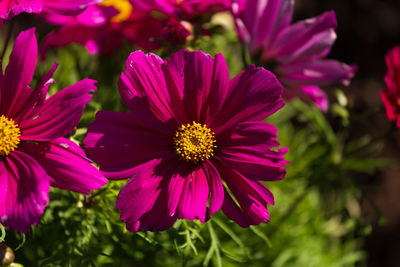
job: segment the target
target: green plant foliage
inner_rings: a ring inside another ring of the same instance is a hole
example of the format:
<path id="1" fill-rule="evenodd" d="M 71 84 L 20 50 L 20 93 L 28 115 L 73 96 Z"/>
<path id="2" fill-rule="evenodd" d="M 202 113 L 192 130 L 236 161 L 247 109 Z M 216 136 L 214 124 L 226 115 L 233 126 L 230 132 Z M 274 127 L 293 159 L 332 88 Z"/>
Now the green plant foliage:
<path id="1" fill-rule="evenodd" d="M 84 195 L 52 188 L 50 194 L 50 202 L 39 225 L 32 228 L 26 236 L 0 227 L 0 243 L 4 242 L 15 251 L 16 261 L 12 266 L 40 267 L 61 266 L 207 266 L 259 266 L 334 267 L 362 265 L 365 261 L 365 253 L 361 250 L 364 238 L 370 231 L 370 224 L 361 218 L 360 203 L 365 194 L 354 177 L 360 173 L 373 174 L 392 162 L 377 157 L 382 145 L 380 140 L 375 141 L 369 136 L 353 137 L 350 133 L 352 114 L 346 107 L 343 93 L 338 93 L 338 103 L 333 103 L 330 113 L 324 114 L 316 107 L 297 100 L 291 102 L 267 120 L 278 126 L 278 139 L 283 147 L 290 147 L 286 159 L 291 162 L 287 167 L 287 177 L 282 181 L 267 184 L 275 196 L 276 205 L 269 207 L 271 223 L 243 229 L 230 221 L 220 212 L 212 216 L 211 220 L 205 224 L 195 221 L 179 221 L 169 230 L 158 233 L 147 232 L 131 233 L 126 230 L 115 207 L 116 197 L 126 181 L 112 181 L 105 187 L 88 195 Z M 57 83 L 51 87 L 51 94 L 86 77 L 97 79 L 98 90 L 89 104 L 76 131 L 69 137 L 80 144 L 86 133 L 87 126 L 94 118 L 96 112 L 101 109 L 120 111 L 125 110 L 116 87 L 119 76 L 124 67 L 124 61 L 133 47 L 127 46 L 108 57 L 90 56 L 83 48 L 74 45 L 53 51 L 40 66 L 34 79 L 38 80 L 51 67 L 54 61 L 58 61 L 59 67 L 54 77 Z M 192 42 L 189 49 L 201 49 L 213 55 L 218 52 L 223 53 L 229 66 L 231 77 L 240 72 L 246 64 L 242 62 L 241 46 L 233 29 L 214 33 L 213 37 L 203 37 Z M 332 128 L 332 120 L 339 120 L 340 127 Z"/>

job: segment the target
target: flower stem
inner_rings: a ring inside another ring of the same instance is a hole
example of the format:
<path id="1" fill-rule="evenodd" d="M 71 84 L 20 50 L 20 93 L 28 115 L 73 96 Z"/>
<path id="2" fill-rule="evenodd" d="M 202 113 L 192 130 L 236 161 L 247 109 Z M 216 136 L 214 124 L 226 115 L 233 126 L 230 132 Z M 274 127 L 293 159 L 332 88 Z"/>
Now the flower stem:
<path id="1" fill-rule="evenodd" d="M 14 20 L 10 20 L 12 21 L 10 22 L 7 30 L 7 33 L 3 48 L 0 58 L 0 62 L 3 62 L 4 57 L 9 43 L 11 39 L 12 34 L 14 26 Z"/>
<path id="2" fill-rule="evenodd" d="M 297 208 L 298 206 L 307 195 L 309 192 L 309 186 L 306 186 L 306 187 L 302 193 L 293 201 L 291 205 L 280 218 L 279 217 L 275 223 L 275 227 L 270 227 L 272 228 L 271 231 L 272 234 L 276 232 L 277 232 L 278 229 L 280 225 L 282 225 L 292 214 Z"/>
<path id="3" fill-rule="evenodd" d="M 251 60 L 250 60 L 246 45 L 242 42 L 241 43 L 241 50 L 242 62 L 245 69 L 251 64 Z"/>

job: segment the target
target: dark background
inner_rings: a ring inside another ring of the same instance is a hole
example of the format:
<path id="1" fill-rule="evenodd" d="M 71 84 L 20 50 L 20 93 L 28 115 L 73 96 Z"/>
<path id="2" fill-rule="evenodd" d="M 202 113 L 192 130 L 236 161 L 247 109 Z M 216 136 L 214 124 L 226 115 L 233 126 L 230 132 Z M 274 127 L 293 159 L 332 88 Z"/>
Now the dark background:
<path id="1" fill-rule="evenodd" d="M 359 69 L 351 85 L 344 90 L 349 99 L 349 107 L 353 116 L 357 122 L 354 134 L 370 133 L 374 136 L 383 136 L 392 125 L 387 121 L 379 94 L 379 91 L 385 87 L 383 79 L 386 72 L 384 57 L 390 48 L 400 44 L 400 0 L 296 0 L 295 21 L 315 16 L 333 9 L 336 13 L 338 24 L 337 33 L 338 37 L 329 57 L 337 59 L 350 64 L 357 64 Z M 374 224 L 372 233 L 365 243 L 368 257 L 367 262 L 369 267 L 393 267 L 400 266 L 400 168 L 398 163 L 372 176 L 359 177 L 359 182 L 364 186 L 384 219 L 382 220 L 370 203 L 363 203 L 363 216 Z M 381 156 L 400 161 L 400 129 L 396 129 L 389 135 L 385 135 L 383 152 Z"/>

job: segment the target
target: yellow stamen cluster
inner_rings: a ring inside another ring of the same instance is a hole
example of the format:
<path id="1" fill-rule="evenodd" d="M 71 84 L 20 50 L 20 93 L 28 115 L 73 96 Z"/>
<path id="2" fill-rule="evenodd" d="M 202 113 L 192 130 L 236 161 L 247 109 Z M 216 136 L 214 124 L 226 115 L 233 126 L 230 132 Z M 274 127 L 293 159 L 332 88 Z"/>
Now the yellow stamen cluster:
<path id="1" fill-rule="evenodd" d="M 119 12 L 120 13 L 111 18 L 111 21 L 114 22 L 122 22 L 127 20 L 131 14 L 133 8 L 129 1 L 130 0 L 104 0 L 104 1 L 99 4 L 99 5 L 106 6 L 111 6 L 118 10 Z"/>
<path id="2" fill-rule="evenodd" d="M 0 155 L 2 156 L 6 156 L 10 153 L 15 150 L 20 142 L 19 138 L 21 134 L 20 130 L 17 124 L 11 119 L 9 119 L 3 115 L 1 115 L 0 118 Z"/>
<path id="3" fill-rule="evenodd" d="M 204 124 L 194 122 L 191 124 L 189 123 L 185 125 L 180 126 L 177 131 L 175 136 L 174 141 L 175 150 L 180 159 L 189 162 L 195 163 L 202 162 L 214 156 L 214 151 L 216 147 L 215 133 Z"/>

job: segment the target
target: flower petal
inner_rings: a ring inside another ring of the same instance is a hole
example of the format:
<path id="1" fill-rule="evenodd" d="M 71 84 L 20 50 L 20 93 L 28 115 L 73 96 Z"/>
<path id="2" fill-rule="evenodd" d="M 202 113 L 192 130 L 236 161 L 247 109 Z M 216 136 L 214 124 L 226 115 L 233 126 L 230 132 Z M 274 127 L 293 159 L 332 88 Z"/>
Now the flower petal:
<path id="1" fill-rule="evenodd" d="M 203 169 L 208 181 L 210 192 L 209 208 L 207 211 L 207 219 L 208 219 L 210 215 L 215 213 L 221 208 L 224 198 L 224 190 L 222 180 L 217 170 L 212 163 L 206 161 L 202 166 Z"/>
<path id="2" fill-rule="evenodd" d="M 20 151 L 13 151 L 4 161 L 8 183 L 7 195 L 5 196 L 6 210 L 5 214 L 1 214 L 0 222 L 4 225 L 18 231 L 27 233 L 30 225 L 36 225 L 39 221 L 48 202 L 49 184 L 49 177 L 40 165 L 30 156 Z M 3 172 L 2 174 L 3 180 L 5 175 Z"/>
<path id="3" fill-rule="evenodd" d="M 172 100 L 165 83 L 165 79 L 160 66 L 163 64 L 163 60 L 156 55 L 152 54 L 146 55 L 141 51 L 137 51 L 132 53 L 131 53 L 126 62 L 126 71 L 121 77 L 126 86 L 131 92 L 131 98 L 135 97 L 135 96 L 147 98 L 148 102 L 149 108 L 159 120 L 165 122 L 174 118 L 174 113 L 171 108 L 172 104 Z"/>
<path id="4" fill-rule="evenodd" d="M 30 88 L 26 87 L 25 92 L 21 94 L 16 103 L 17 103 L 13 108 L 12 114 L 14 119 L 18 122 L 28 119 L 34 116 L 42 106 L 45 101 L 48 92 L 48 88 L 54 81 L 52 76 L 57 68 L 58 64 L 56 62 L 52 67 L 43 77 L 39 82 L 34 91 Z"/>
<path id="5" fill-rule="evenodd" d="M 42 1 L 34 0 L 26 0 L 22 1 L 10 0 L 3 0 L 1 1 L 0 2 L 0 19 L 6 19 L 8 20 L 19 14 L 23 12 L 30 13 L 39 13 L 42 9 Z"/>
<path id="6" fill-rule="evenodd" d="M 13 117 L 14 106 L 18 106 L 22 102 L 30 96 L 26 94 L 28 85 L 30 84 L 35 70 L 37 57 L 37 42 L 35 34 L 35 28 L 32 28 L 21 32 L 18 36 L 15 42 L 9 59 L 9 63 L 5 70 L 5 74 L 0 85 L 0 93 L 1 97 L 0 110 L 0 114 L 4 114 L 8 117 Z"/>
<path id="7" fill-rule="evenodd" d="M 159 117 L 151 111 L 151 105 L 149 106 L 148 98 L 139 96 L 136 92 L 134 86 L 131 82 L 129 77 L 124 73 L 122 73 L 118 85 L 119 91 L 122 99 L 126 105 L 130 110 L 134 114 L 142 114 L 141 117 L 146 117 L 152 120 L 155 124 L 159 125 L 165 120 L 161 118 L 161 123 Z M 179 110 L 178 112 L 174 112 L 175 114 L 175 119 L 178 121 L 187 121 L 183 106 L 180 100 L 175 101 L 177 105 L 175 105 L 170 108 L 175 111 Z M 176 121 L 169 119 L 167 124 L 174 129 L 178 128 L 177 127 Z M 177 97 L 177 94 L 174 95 Z"/>
<path id="8" fill-rule="evenodd" d="M 125 222 L 129 231 L 144 231 L 148 230 L 155 231 L 159 231 L 167 229 L 175 222 L 176 218 L 168 215 L 167 210 L 167 187 L 168 177 L 176 168 L 175 163 L 165 162 L 161 159 L 155 159 L 145 164 L 138 170 L 133 178 L 129 180 L 120 193 L 117 200 L 117 208 L 121 213 L 121 220 Z"/>
<path id="9" fill-rule="evenodd" d="M 184 172 L 181 174 L 185 182 L 182 189 L 180 201 L 176 211 L 176 217 L 180 219 L 186 219 L 191 220 L 198 219 L 204 223 L 206 219 L 206 215 L 207 205 L 209 193 L 209 187 L 206 175 L 202 168 L 199 168 L 192 171 L 188 174 Z"/>
<path id="10" fill-rule="evenodd" d="M 180 166 L 174 175 L 172 175 L 168 188 L 168 213 L 171 217 L 175 215 L 179 218 L 183 218 L 192 220 L 195 218 L 200 218 L 203 222 L 209 219 L 210 215 L 218 211 L 221 207 L 224 198 L 224 194 L 222 180 L 214 166 L 210 162 L 206 162 L 201 165 L 197 171 L 200 175 L 204 175 L 207 181 L 203 179 L 198 179 L 195 181 L 191 180 L 192 174 L 187 174 L 185 171 L 185 166 Z M 204 207 L 207 207 L 208 193 L 210 193 L 209 206 L 204 217 Z M 200 182 L 199 188 L 195 188 L 195 182 Z M 179 214 L 179 209 L 184 210 Z M 205 184 L 206 181 L 208 185 Z M 189 203 L 184 203 L 188 201 Z"/>
<path id="11" fill-rule="evenodd" d="M 186 181 L 186 177 L 183 175 L 178 171 L 177 172 L 173 174 L 168 185 L 168 196 L 169 194 L 168 201 L 168 207 L 167 205 L 168 211 L 168 215 L 170 216 L 174 216 L 177 208 L 181 199 L 181 198 Z"/>
<path id="12" fill-rule="evenodd" d="M 97 81 L 85 79 L 60 91 L 49 98 L 45 102 L 35 118 L 30 120 L 26 120 L 20 123 L 20 127 L 23 134 L 20 140 L 47 141 L 64 136 L 73 130 L 73 128 L 77 126 L 87 103 L 93 96 L 89 93 L 95 91 L 97 87 L 93 84 Z"/>
<path id="13" fill-rule="evenodd" d="M 288 26 L 292 19 L 294 6 L 294 0 L 275 0 L 271 1 L 267 0 L 234 0 L 232 6 L 236 26 L 238 30 L 240 38 L 245 40 L 249 47 L 249 49 L 252 53 L 256 53 L 264 43 L 264 47 L 269 47 L 270 43 L 275 40 L 277 34 L 283 30 L 284 28 Z"/>
<path id="14" fill-rule="evenodd" d="M 271 53 L 277 58 L 279 62 L 283 62 L 298 61 L 306 59 L 318 59 L 326 56 L 329 52 L 336 39 L 336 35 L 334 30 L 337 26 L 335 12 L 331 11 L 314 18 L 310 18 L 296 23 L 288 27 L 284 30 L 276 37 L 276 41 L 271 49 L 264 53 Z"/>
<path id="15" fill-rule="evenodd" d="M 4 216 L 5 216 L 7 211 L 6 206 L 6 198 L 8 190 L 8 174 L 7 170 L 3 161 L 1 159 L 0 164 L 0 219 Z"/>
<path id="16" fill-rule="evenodd" d="M 223 204 L 222 207 L 223 212 L 231 219 L 237 223 L 242 227 L 247 227 L 251 225 L 257 225 L 260 223 L 269 221 L 269 213 L 266 207 L 268 204 L 273 206 L 274 202 L 272 193 L 259 181 L 252 181 L 245 178 L 235 171 L 221 164 L 219 164 L 217 168 L 226 182 L 228 187 L 240 206 L 240 209 L 226 190 Z"/>
<path id="17" fill-rule="evenodd" d="M 276 129 L 273 125 L 263 122 L 249 122 L 239 124 L 235 129 L 229 141 L 225 143 L 222 152 L 217 156 L 218 160 L 235 170 L 245 177 L 252 180 L 257 180 L 274 181 L 283 179 L 286 173 L 286 169 L 282 166 L 289 163 L 284 160 L 284 155 L 288 149 L 286 148 L 281 148 L 276 151 L 270 149 L 279 145 L 279 142 L 276 141 Z"/>
<path id="18" fill-rule="evenodd" d="M 169 154 L 174 154 L 172 144 L 174 132 L 167 128 L 150 113 L 149 116 L 142 116 L 145 112 L 140 112 L 131 114 L 107 111 L 99 111 L 96 115 L 96 120 L 88 128 L 88 134 L 84 141 L 84 145 L 90 158 L 100 165 L 100 169 L 102 170 L 106 177 L 113 179 L 123 179 L 128 178 L 134 175 L 138 166 L 152 159 L 162 157 Z"/>
<path id="19" fill-rule="evenodd" d="M 320 108 L 323 112 L 327 112 L 329 107 L 329 99 L 326 93 L 317 86 L 313 86 L 309 85 L 311 86 L 302 86 L 298 89 L 300 93 L 304 95 L 308 98 Z"/>
<path id="20" fill-rule="evenodd" d="M 165 14 L 170 15 L 174 14 L 174 13 L 176 9 L 174 3 L 174 1 L 152 0 L 130 0 L 131 3 L 134 8 L 140 10 L 152 11 L 155 10 L 159 11 Z"/>
<path id="21" fill-rule="evenodd" d="M 180 50 L 172 55 L 163 65 L 163 69 L 167 81 L 167 85 L 171 95 L 176 91 L 171 90 L 173 87 L 177 91 L 186 111 L 186 121 L 192 122 L 193 121 L 207 123 L 213 120 L 215 116 L 220 110 L 225 100 L 228 93 L 229 77 L 229 71 L 222 54 L 217 54 L 214 59 L 209 55 L 199 51 Z M 178 105 L 180 101 L 175 101 Z M 178 113 L 183 113 L 180 109 Z"/>
<path id="22" fill-rule="evenodd" d="M 36 160 L 43 168 L 50 177 L 50 181 L 51 185 L 62 189 L 74 191 L 87 194 L 92 190 L 96 190 L 105 185 L 107 181 L 95 167 L 90 164 L 83 151 L 80 147 L 71 141 L 65 138 L 59 138 L 50 142 L 42 143 L 25 143 L 20 146 L 20 150 L 28 154 Z"/>
<path id="23" fill-rule="evenodd" d="M 308 85 L 319 86 L 328 85 L 334 83 L 341 83 L 345 85 L 349 84 L 355 73 L 357 67 L 353 65 L 348 65 L 335 60 L 312 60 L 280 65 L 277 69 L 277 71 L 280 75 L 280 81 L 290 86 L 295 86 Z"/>
<path id="24" fill-rule="evenodd" d="M 69 16 L 76 15 L 83 12 L 88 5 L 95 4 L 101 2 L 98 0 L 52 0 L 50 1 L 44 1 L 43 6 L 43 11 L 49 13 L 54 13 Z"/>
<path id="25" fill-rule="evenodd" d="M 400 46 L 397 46 L 393 48 L 386 54 L 385 59 L 386 64 L 387 68 L 387 72 L 384 79 L 387 89 L 397 93 L 399 96 L 400 94 L 400 75 L 398 74 L 400 69 Z"/>
<path id="26" fill-rule="evenodd" d="M 399 113 L 400 109 L 398 103 L 395 102 L 398 98 L 398 97 L 395 92 L 391 90 L 386 89 L 380 91 L 380 95 L 383 103 L 385 107 L 387 117 L 389 121 L 391 121 L 395 120 L 399 117 Z"/>
<path id="27" fill-rule="evenodd" d="M 245 121 L 259 121 L 264 119 L 278 110 L 284 105 L 281 94 L 283 89 L 281 85 L 273 74 L 263 68 L 256 68 L 253 64 L 244 71 L 236 76 L 230 83 L 229 95 L 227 97 L 225 102 L 215 119 L 210 125 L 217 135 L 226 130 L 230 129 L 239 123 Z"/>

